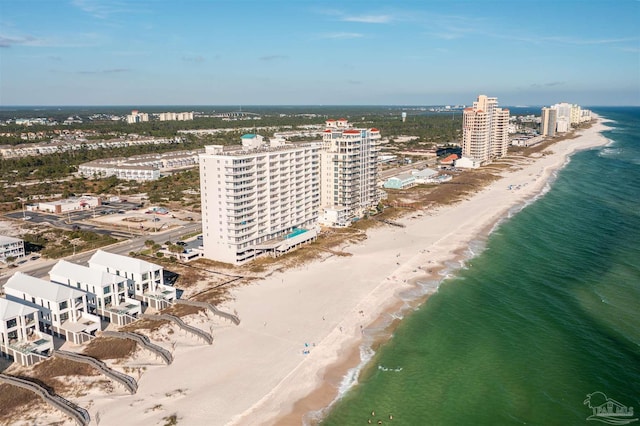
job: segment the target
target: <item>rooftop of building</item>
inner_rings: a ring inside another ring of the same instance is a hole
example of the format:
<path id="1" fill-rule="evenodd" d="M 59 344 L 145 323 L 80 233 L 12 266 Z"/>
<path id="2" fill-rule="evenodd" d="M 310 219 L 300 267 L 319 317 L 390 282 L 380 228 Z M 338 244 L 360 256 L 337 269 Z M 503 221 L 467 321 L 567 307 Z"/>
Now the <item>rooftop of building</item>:
<path id="1" fill-rule="evenodd" d="M 13 301 L 4 298 L 0 298 L 0 320 L 5 321 L 14 318 L 18 316 L 23 316 L 31 314 L 38 312 L 38 309 Z"/>
<path id="2" fill-rule="evenodd" d="M 50 277 L 56 275 L 71 279 L 78 282 L 102 287 L 114 283 L 125 282 L 126 278 L 111 274 L 101 270 L 95 269 L 63 260 L 58 261 L 49 272 Z"/>
<path id="3" fill-rule="evenodd" d="M 0 245 L 17 243 L 20 242 L 24 241 L 23 240 L 18 238 L 7 236 L 0 235 Z"/>
<path id="4" fill-rule="evenodd" d="M 122 271 L 126 271 L 140 274 L 161 269 L 161 266 L 146 261 L 112 253 L 101 250 L 97 250 L 89 261 L 89 265 L 95 264 L 112 268 Z"/>
<path id="5" fill-rule="evenodd" d="M 13 276 L 8 279 L 5 285 L 5 289 L 13 289 L 24 293 L 34 297 L 38 297 L 48 301 L 59 302 L 80 297 L 82 297 L 85 293 L 67 286 L 55 283 L 28 275 L 21 272 L 16 272 Z"/>

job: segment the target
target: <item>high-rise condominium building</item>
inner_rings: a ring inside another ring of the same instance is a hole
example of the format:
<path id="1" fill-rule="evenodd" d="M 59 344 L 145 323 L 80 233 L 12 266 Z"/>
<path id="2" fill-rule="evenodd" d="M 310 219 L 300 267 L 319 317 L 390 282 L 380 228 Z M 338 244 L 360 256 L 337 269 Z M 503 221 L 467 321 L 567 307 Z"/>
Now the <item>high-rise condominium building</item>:
<path id="1" fill-rule="evenodd" d="M 159 114 L 158 117 L 160 121 L 184 121 L 193 120 L 194 116 L 193 112 L 165 112 Z"/>
<path id="2" fill-rule="evenodd" d="M 471 108 L 466 108 L 463 113 L 463 129 L 462 156 L 471 158 L 481 164 L 487 164 L 494 158 L 502 157 L 506 155 L 509 144 L 508 130 L 509 118 L 509 110 L 505 109 L 499 108 L 497 98 L 480 95 Z"/>
<path id="3" fill-rule="evenodd" d="M 380 199 L 377 188 L 378 169 L 377 165 L 378 143 L 380 136 L 379 130 L 374 128 L 368 129 L 353 128 L 345 119 L 327 121 L 323 137 L 321 159 L 321 199 L 322 213 L 321 222 L 328 225 L 346 226 L 352 218 L 361 216 L 369 209 L 377 205 Z"/>
<path id="4" fill-rule="evenodd" d="M 239 264 L 266 253 L 276 256 L 298 245 L 316 238 L 317 232 L 316 226 L 320 204 L 320 143 L 288 144 L 274 138 L 268 145 L 260 135 L 249 134 L 242 136 L 242 147 L 224 147 L 220 145 L 207 146 L 199 158 L 200 168 L 204 257 L 226 263 Z"/>
<path id="5" fill-rule="evenodd" d="M 556 130 L 556 123 L 557 111 L 552 108 L 543 107 L 541 115 L 541 134 L 544 136 L 551 136 L 551 137 L 555 136 Z"/>
<path id="6" fill-rule="evenodd" d="M 137 110 L 132 110 L 131 114 L 126 116 L 126 120 L 128 124 L 132 124 L 141 122 L 145 122 L 149 121 L 149 118 L 147 113 L 141 113 Z"/>

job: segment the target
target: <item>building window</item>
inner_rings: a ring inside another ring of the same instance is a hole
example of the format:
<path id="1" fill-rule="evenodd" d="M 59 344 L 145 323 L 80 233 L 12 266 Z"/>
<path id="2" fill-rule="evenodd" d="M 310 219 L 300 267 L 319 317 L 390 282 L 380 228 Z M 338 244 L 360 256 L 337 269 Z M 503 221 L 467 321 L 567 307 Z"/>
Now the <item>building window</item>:
<path id="1" fill-rule="evenodd" d="M 68 308 L 68 301 L 64 301 L 59 303 L 59 310 L 63 310 Z"/>

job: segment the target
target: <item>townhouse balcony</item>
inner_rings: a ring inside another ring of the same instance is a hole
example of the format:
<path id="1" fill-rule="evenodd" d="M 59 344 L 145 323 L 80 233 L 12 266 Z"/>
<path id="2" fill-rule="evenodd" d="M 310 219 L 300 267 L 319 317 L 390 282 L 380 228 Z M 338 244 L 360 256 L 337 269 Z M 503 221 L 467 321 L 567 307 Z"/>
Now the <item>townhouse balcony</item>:
<path id="1" fill-rule="evenodd" d="M 67 332 L 76 333 L 83 333 L 92 334 L 99 330 L 100 330 L 100 324 L 101 322 L 99 317 L 95 315 L 84 312 L 80 316 L 77 321 L 67 320 L 62 322 L 59 328 Z"/>
<path id="2" fill-rule="evenodd" d="M 133 299 L 125 298 L 125 300 L 116 305 L 112 304 L 105 306 L 104 310 L 117 314 L 124 315 L 136 316 L 141 313 L 141 305 L 140 301 Z"/>
<path id="3" fill-rule="evenodd" d="M 25 340 L 12 339 L 6 346 L 11 349 L 24 354 L 34 353 L 41 354 L 53 350 L 53 337 L 37 331 L 33 331 L 29 337 Z"/>

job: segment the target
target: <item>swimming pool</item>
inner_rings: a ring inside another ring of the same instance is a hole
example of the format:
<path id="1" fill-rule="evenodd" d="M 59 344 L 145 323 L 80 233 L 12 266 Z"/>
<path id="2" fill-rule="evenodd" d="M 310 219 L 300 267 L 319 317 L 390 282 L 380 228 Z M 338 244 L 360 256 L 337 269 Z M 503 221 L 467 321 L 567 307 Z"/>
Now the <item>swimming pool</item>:
<path id="1" fill-rule="evenodd" d="M 286 239 L 292 238 L 296 236 L 300 235 L 308 231 L 305 229 L 299 228 L 301 229 L 296 229 L 292 232 L 286 235 L 285 238 Z"/>

